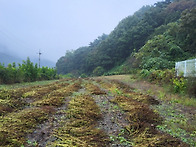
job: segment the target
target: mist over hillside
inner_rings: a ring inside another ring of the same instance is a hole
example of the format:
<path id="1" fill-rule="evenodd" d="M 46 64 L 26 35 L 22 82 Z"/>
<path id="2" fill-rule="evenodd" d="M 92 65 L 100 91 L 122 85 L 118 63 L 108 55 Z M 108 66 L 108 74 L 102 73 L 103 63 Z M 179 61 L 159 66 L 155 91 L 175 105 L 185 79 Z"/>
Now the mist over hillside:
<path id="1" fill-rule="evenodd" d="M 13 37 L 14 36 L 11 32 L 4 30 L 0 30 L 0 63 L 5 65 L 6 66 L 10 63 L 12 64 L 13 62 L 18 63 L 22 63 L 22 61 L 27 59 L 27 57 L 29 57 L 31 61 L 35 64 L 37 63 L 37 65 L 39 61 L 38 52 L 40 51 L 35 50 L 31 50 L 23 44 L 18 41 L 18 39 Z M 41 58 L 41 66 L 55 67 L 55 62 L 48 59 L 46 59 L 46 55 L 42 55 Z"/>
<path id="2" fill-rule="evenodd" d="M 11 65 L 14 61 L 16 64 L 24 62 L 22 61 L 27 59 L 27 57 L 21 56 L 21 57 L 17 55 L 14 55 L 14 52 L 12 52 L 5 47 L 6 46 L 0 45 L 0 63 L 5 65 L 6 66 L 10 63 Z M 42 59 L 41 57 L 40 65 L 43 66 L 47 66 L 53 68 L 51 67 L 55 67 L 55 62 L 51 61 L 47 59 Z M 39 60 L 38 56 L 36 57 L 30 57 L 30 59 L 35 65 L 36 63 L 39 64 Z"/>
<path id="3" fill-rule="evenodd" d="M 17 57 L 12 56 L 5 53 L 0 52 L 0 63 L 5 65 L 6 67 L 9 63 L 13 63 L 13 62 L 17 63 L 21 63 L 22 59 L 21 59 Z"/>

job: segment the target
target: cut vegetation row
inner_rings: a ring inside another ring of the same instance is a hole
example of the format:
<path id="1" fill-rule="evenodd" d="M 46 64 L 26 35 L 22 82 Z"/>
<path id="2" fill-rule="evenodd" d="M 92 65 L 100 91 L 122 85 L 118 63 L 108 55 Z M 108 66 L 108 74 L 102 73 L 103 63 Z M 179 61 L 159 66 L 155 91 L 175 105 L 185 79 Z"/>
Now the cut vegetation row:
<path id="1" fill-rule="evenodd" d="M 174 137 L 157 128 L 164 122 L 164 118 L 156 110 L 152 109 L 152 105 L 159 106 L 161 102 L 155 99 L 154 97 L 137 92 L 132 88 L 122 82 L 111 80 L 107 80 L 103 79 L 86 79 L 64 80 L 40 86 L 29 86 L 21 88 L 8 90 L 4 89 L 0 91 L 0 146 L 68 146 L 98 146 L 96 147 L 112 146 L 181 146 L 185 147 L 190 145 L 182 142 L 179 138 Z"/>

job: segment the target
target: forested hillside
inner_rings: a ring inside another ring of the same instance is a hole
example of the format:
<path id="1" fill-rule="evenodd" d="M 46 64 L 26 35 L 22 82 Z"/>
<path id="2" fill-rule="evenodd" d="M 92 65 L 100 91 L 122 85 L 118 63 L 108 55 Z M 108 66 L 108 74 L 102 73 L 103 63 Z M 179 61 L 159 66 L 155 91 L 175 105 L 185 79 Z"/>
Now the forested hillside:
<path id="1" fill-rule="evenodd" d="M 102 74 L 120 65 L 129 60 L 129 66 L 133 68 L 152 69 L 158 69 L 173 68 L 176 61 L 192 58 L 196 56 L 196 32 L 195 28 L 196 24 L 196 0 L 167 0 L 160 2 L 158 2 L 152 6 L 145 6 L 131 16 L 129 16 L 121 21 L 108 36 L 104 34 L 96 39 L 87 46 L 85 47 L 81 47 L 74 51 L 67 52 L 66 55 L 61 57 L 56 64 L 58 73 L 63 74 L 71 73 L 78 76 L 85 74 L 90 75 L 93 73 L 97 73 Z"/>

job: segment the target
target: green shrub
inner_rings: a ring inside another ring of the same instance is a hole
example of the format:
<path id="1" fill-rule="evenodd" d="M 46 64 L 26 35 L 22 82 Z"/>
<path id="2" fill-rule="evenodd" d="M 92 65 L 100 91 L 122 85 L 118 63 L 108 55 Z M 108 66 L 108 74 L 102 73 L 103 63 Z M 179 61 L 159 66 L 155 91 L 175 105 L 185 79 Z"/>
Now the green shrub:
<path id="1" fill-rule="evenodd" d="M 139 74 L 141 78 L 147 78 L 149 76 L 150 72 L 150 71 L 146 69 L 142 69 L 144 70 L 141 70 Z"/>
<path id="2" fill-rule="evenodd" d="M 64 75 L 60 74 L 59 77 L 62 78 L 74 78 L 74 75 L 71 73 L 69 73 Z"/>
<path id="3" fill-rule="evenodd" d="M 85 73 L 81 74 L 80 78 L 81 77 L 82 78 L 87 78 L 88 77 Z"/>
<path id="4" fill-rule="evenodd" d="M 99 76 L 103 75 L 105 70 L 104 69 L 103 67 L 99 66 L 97 67 L 93 70 L 93 75 L 95 76 Z"/>
<path id="5" fill-rule="evenodd" d="M 174 63 L 165 59 L 164 59 L 160 57 L 153 57 L 155 58 L 150 58 L 143 61 L 141 65 L 142 69 L 148 69 L 148 70 L 152 69 L 156 70 L 161 69 L 168 69 L 166 68 L 172 69 L 170 68 L 174 67 Z"/>
<path id="6" fill-rule="evenodd" d="M 151 70 L 143 69 L 138 73 L 140 78 L 142 78 L 146 79 L 151 82 L 154 82 L 160 84 L 165 84 L 169 85 L 174 93 L 188 94 L 190 96 L 196 97 L 196 77 L 193 77 L 185 78 L 181 76 L 177 77 L 175 75 L 175 69 L 157 70 Z"/>
<path id="7" fill-rule="evenodd" d="M 187 80 L 182 77 L 180 78 L 173 78 L 172 80 L 173 88 L 175 93 L 184 93 L 186 89 L 186 84 L 187 86 L 186 82 L 187 84 Z"/>
<path id="8" fill-rule="evenodd" d="M 165 83 L 169 84 L 171 83 L 171 79 L 175 77 L 175 71 L 174 69 L 158 70 L 152 70 L 154 69 L 150 70 L 144 69 L 139 72 L 139 76 L 142 78 L 144 78 L 151 82 L 155 82 L 161 84 L 167 84 Z"/>

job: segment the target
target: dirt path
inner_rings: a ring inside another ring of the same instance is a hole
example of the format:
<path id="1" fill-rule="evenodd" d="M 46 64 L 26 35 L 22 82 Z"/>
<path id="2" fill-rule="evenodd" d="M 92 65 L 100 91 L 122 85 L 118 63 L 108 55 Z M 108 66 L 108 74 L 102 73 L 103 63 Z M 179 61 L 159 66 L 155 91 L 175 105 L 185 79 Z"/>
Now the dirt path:
<path id="1" fill-rule="evenodd" d="M 117 147 L 130 146 L 130 142 L 128 140 L 125 128 L 128 124 L 128 123 L 125 119 L 125 115 L 123 111 L 115 104 L 111 102 L 112 101 L 110 100 L 115 98 L 113 96 L 97 95 L 98 96 L 93 96 L 98 106 L 100 107 L 103 118 L 103 119 L 98 122 L 98 128 L 102 129 L 110 138 L 110 142 L 111 141 L 108 146 L 115 147 Z"/>
<path id="2" fill-rule="evenodd" d="M 68 96 L 66 99 L 65 105 L 64 103 L 61 107 L 55 108 L 54 112 L 55 111 L 56 112 L 55 114 L 50 116 L 48 120 L 47 120 L 43 123 L 38 126 L 37 127 L 32 133 L 27 135 L 27 143 L 24 145 L 28 147 L 34 146 L 45 147 L 49 142 L 53 142 L 55 139 L 55 137 L 53 135 L 54 130 L 60 127 L 60 122 L 62 121 L 66 121 L 66 115 L 65 111 L 67 110 L 67 106 L 70 100 L 70 99 Z"/>
<path id="3" fill-rule="evenodd" d="M 108 90 L 103 88 L 103 87 L 92 79 L 89 81 L 85 83 L 89 83 L 86 86 L 86 93 L 90 93 L 94 99 L 96 103 L 99 107 L 101 111 L 102 117 L 102 119 L 98 121 L 98 123 L 97 127 L 104 131 L 110 139 L 110 141 L 108 145 L 107 146 L 115 147 L 117 146 L 121 147 L 122 146 L 130 146 L 130 142 L 128 141 L 128 137 L 127 132 L 124 128 L 128 125 L 128 121 L 125 120 L 125 112 L 122 111 L 119 107 L 119 106 L 113 103 L 112 100 L 112 99 L 116 98 L 111 93 L 110 95 Z"/>

